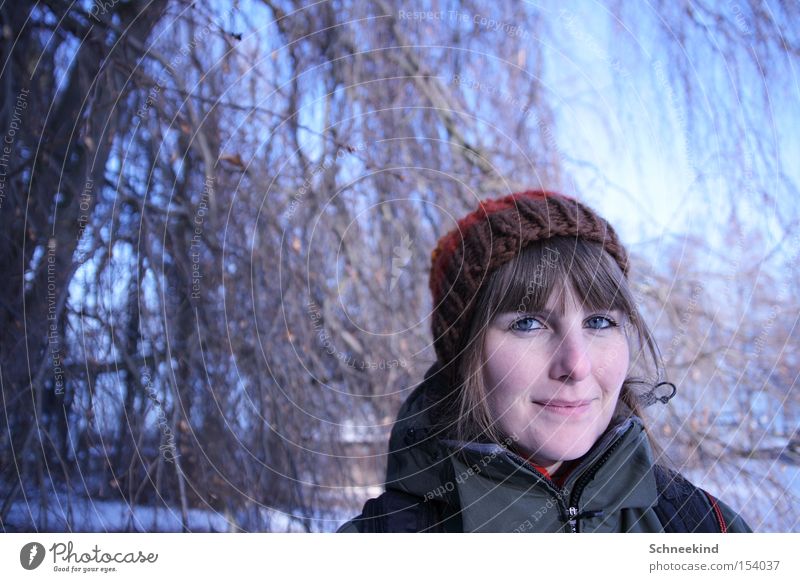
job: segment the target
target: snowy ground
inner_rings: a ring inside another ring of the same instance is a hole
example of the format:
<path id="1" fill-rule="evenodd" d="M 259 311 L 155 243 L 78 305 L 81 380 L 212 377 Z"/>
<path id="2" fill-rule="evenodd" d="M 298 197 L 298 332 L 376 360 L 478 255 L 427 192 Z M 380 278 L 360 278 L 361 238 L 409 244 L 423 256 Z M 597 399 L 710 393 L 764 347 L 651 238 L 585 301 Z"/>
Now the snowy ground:
<path id="1" fill-rule="evenodd" d="M 96 501 L 85 498 L 73 498 L 69 504 L 63 499 L 50 501 L 45 510 L 47 519 L 43 521 L 42 509 L 38 503 L 17 503 L 13 505 L 5 525 L 9 530 L 28 531 L 41 528 L 47 531 L 103 532 L 140 531 L 178 532 L 182 531 L 180 510 L 168 507 L 132 506 L 120 501 Z M 213 511 L 190 509 L 188 515 L 189 531 L 201 532 L 228 531 L 229 525 L 224 516 Z"/>
<path id="2" fill-rule="evenodd" d="M 132 506 L 123 501 L 109 500 L 93 500 L 83 496 L 62 494 L 50 496 L 46 508 L 42 508 L 36 499 L 29 498 L 28 502 L 18 501 L 13 504 L 5 522 L 0 525 L 0 531 L 99 532 L 182 532 L 181 513 L 179 508 L 163 505 L 159 507 L 142 505 Z M 188 529 L 192 532 L 266 531 L 274 532 L 332 532 L 355 515 L 350 511 L 328 509 L 304 517 L 301 511 L 287 512 L 267 507 L 257 507 L 247 518 L 227 516 L 212 509 L 190 509 L 188 513 Z M 370 496 L 378 495 L 380 490 L 368 492 Z"/>

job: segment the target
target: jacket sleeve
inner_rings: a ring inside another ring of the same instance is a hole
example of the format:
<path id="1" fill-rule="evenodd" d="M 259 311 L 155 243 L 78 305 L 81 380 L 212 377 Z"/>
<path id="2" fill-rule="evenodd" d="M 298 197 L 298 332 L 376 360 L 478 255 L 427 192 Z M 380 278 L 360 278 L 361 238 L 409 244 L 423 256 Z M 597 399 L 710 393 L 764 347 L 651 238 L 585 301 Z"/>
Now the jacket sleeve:
<path id="1" fill-rule="evenodd" d="M 726 522 L 728 533 L 753 533 L 753 531 L 741 516 L 725 503 L 720 500 L 715 498 L 715 500 Z"/>

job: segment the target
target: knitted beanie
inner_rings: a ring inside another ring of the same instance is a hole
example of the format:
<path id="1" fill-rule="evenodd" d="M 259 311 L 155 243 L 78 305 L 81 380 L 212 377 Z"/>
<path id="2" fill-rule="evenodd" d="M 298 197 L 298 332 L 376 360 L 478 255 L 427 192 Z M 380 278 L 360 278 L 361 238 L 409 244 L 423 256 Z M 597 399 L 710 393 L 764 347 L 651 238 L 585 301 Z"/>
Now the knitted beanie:
<path id="1" fill-rule="evenodd" d="M 437 360 L 440 365 L 451 364 L 463 349 L 479 291 L 492 272 L 521 253 L 529 243 L 557 236 L 573 236 L 599 243 L 615 259 L 627 279 L 628 273 L 627 253 L 612 227 L 601 217 L 588 207 L 565 195 L 547 191 L 524 191 L 500 198 L 481 201 L 476 210 L 459 220 L 456 227 L 440 239 L 432 254 L 429 284 L 433 300 L 432 329 Z"/>

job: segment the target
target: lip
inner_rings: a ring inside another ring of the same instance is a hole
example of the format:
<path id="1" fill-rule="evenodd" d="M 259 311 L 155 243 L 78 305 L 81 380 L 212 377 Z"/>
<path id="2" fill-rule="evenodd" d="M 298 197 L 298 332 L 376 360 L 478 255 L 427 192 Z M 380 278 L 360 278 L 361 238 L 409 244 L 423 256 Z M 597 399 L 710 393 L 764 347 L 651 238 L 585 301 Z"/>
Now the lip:
<path id="1" fill-rule="evenodd" d="M 534 403 L 541 407 L 544 411 L 563 416 L 579 416 L 587 412 L 591 406 L 592 400 L 582 400 L 570 401 L 553 399 L 545 401 L 534 401 Z"/>

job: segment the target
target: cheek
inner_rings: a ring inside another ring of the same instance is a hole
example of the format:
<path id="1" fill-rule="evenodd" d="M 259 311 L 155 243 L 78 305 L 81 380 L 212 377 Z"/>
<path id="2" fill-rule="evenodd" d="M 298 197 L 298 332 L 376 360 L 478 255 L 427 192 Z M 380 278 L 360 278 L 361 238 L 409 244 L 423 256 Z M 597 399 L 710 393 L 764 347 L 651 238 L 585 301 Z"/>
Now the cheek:
<path id="1" fill-rule="evenodd" d="M 511 337 L 495 330 L 490 330 L 486 336 L 484 344 L 484 357 L 485 367 L 489 367 L 493 378 L 497 381 L 506 381 L 513 378 L 525 378 L 529 376 L 531 369 L 541 368 L 541 360 L 546 357 L 542 349 L 540 342 L 536 342 L 529 339 Z"/>
<path id="2" fill-rule="evenodd" d="M 606 394 L 610 396 L 615 396 L 619 393 L 621 386 L 627 375 L 630 363 L 629 350 L 627 343 L 623 338 L 620 341 L 609 347 L 596 356 L 595 376 Z"/>
<path id="3" fill-rule="evenodd" d="M 513 372 L 509 374 L 509 370 L 498 358 L 492 357 L 484 368 L 484 381 L 487 392 L 487 403 L 494 417 L 498 411 L 507 409 L 509 404 L 514 400 L 517 395 L 516 385 Z"/>
<path id="4" fill-rule="evenodd" d="M 507 342 L 496 346 L 495 350 L 487 352 L 487 359 L 483 368 L 483 377 L 487 392 L 487 403 L 494 414 L 498 410 L 505 410 L 525 393 L 530 381 L 526 368 L 527 363 L 524 359 L 524 350 L 520 350 L 512 343 Z"/>

